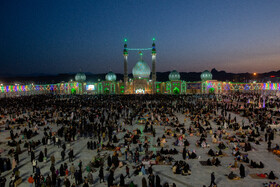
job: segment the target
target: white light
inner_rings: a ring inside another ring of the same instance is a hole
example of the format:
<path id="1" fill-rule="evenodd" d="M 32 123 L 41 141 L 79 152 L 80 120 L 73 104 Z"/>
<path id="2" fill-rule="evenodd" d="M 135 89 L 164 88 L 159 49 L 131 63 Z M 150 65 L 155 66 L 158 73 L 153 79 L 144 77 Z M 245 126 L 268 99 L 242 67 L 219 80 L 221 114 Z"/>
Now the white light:
<path id="1" fill-rule="evenodd" d="M 95 90 L 95 85 L 87 85 L 86 88 L 86 90 Z"/>

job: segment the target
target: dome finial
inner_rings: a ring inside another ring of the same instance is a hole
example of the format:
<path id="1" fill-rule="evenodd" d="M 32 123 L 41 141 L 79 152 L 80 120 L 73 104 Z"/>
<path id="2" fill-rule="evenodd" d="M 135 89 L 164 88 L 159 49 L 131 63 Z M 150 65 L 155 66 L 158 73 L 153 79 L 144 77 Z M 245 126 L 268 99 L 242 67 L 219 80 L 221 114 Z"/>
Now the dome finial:
<path id="1" fill-rule="evenodd" d="M 140 59 L 141 62 L 143 59 L 143 55 L 142 51 L 139 51 Z"/>
<path id="2" fill-rule="evenodd" d="M 153 38 L 152 51 L 152 55 L 156 55 L 155 41 L 155 38 Z"/>
<path id="3" fill-rule="evenodd" d="M 124 39 L 124 46 L 123 55 L 126 56 L 128 55 L 127 46 L 126 41 L 127 43 L 127 39 L 125 37 Z"/>

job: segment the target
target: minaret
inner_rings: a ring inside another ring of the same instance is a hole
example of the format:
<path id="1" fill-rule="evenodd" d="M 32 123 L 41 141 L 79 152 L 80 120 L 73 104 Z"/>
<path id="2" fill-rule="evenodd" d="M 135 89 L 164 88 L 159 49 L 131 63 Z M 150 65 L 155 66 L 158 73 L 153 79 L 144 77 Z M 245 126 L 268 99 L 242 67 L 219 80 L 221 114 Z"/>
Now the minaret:
<path id="1" fill-rule="evenodd" d="M 127 39 L 124 39 L 125 44 L 124 45 L 123 55 L 124 57 L 124 82 L 125 92 L 126 90 L 126 85 L 128 81 L 128 77 L 127 66 L 128 53 L 127 48 L 127 43 L 126 45 Z"/>
<path id="2" fill-rule="evenodd" d="M 152 51 L 152 82 L 153 86 L 152 84 L 153 93 L 156 93 L 156 55 L 155 42 L 155 38 L 153 38 Z"/>

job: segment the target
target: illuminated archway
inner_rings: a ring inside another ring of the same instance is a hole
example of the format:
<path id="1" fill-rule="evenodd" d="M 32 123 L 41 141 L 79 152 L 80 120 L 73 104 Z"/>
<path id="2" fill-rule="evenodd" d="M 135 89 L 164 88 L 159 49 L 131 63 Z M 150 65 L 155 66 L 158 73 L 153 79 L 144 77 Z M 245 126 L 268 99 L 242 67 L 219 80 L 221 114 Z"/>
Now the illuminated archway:
<path id="1" fill-rule="evenodd" d="M 177 87 L 176 86 L 173 90 L 174 95 L 175 94 L 179 94 L 180 92 L 179 88 Z"/>
<path id="2" fill-rule="evenodd" d="M 137 94 L 145 94 L 145 90 L 141 88 L 140 89 L 136 89 L 135 92 Z"/>
<path id="3" fill-rule="evenodd" d="M 74 88 L 71 89 L 71 94 L 74 94 L 72 95 L 76 94 L 76 89 Z"/>
<path id="4" fill-rule="evenodd" d="M 109 88 L 105 88 L 104 91 L 105 94 L 109 94 Z"/>
<path id="5" fill-rule="evenodd" d="M 209 93 L 211 94 L 215 92 L 215 89 L 213 87 L 209 89 Z"/>

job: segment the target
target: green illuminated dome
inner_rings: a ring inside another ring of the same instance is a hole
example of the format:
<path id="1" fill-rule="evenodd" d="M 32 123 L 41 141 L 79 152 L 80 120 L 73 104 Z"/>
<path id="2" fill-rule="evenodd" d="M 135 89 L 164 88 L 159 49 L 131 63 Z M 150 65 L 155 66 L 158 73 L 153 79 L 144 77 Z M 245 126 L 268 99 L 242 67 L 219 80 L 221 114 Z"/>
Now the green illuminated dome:
<path id="1" fill-rule="evenodd" d="M 116 81 L 116 74 L 111 71 L 105 76 L 105 79 L 108 81 Z"/>
<path id="2" fill-rule="evenodd" d="M 212 80 L 212 74 L 207 70 L 206 69 L 203 73 L 202 72 L 200 76 L 202 81 Z"/>
<path id="3" fill-rule="evenodd" d="M 143 78 L 149 78 L 150 76 L 150 72 L 151 72 L 150 68 L 148 64 L 142 60 L 140 60 L 140 62 L 139 60 L 133 68 L 132 71 L 133 77 L 138 79 Z"/>
<path id="4" fill-rule="evenodd" d="M 81 73 L 77 73 L 75 76 L 75 80 L 79 82 L 83 82 L 86 81 L 86 75 L 85 74 L 80 72 Z"/>
<path id="5" fill-rule="evenodd" d="M 172 70 L 174 71 L 170 72 L 169 76 L 169 80 L 171 81 L 180 80 L 180 75 L 176 70 Z"/>

